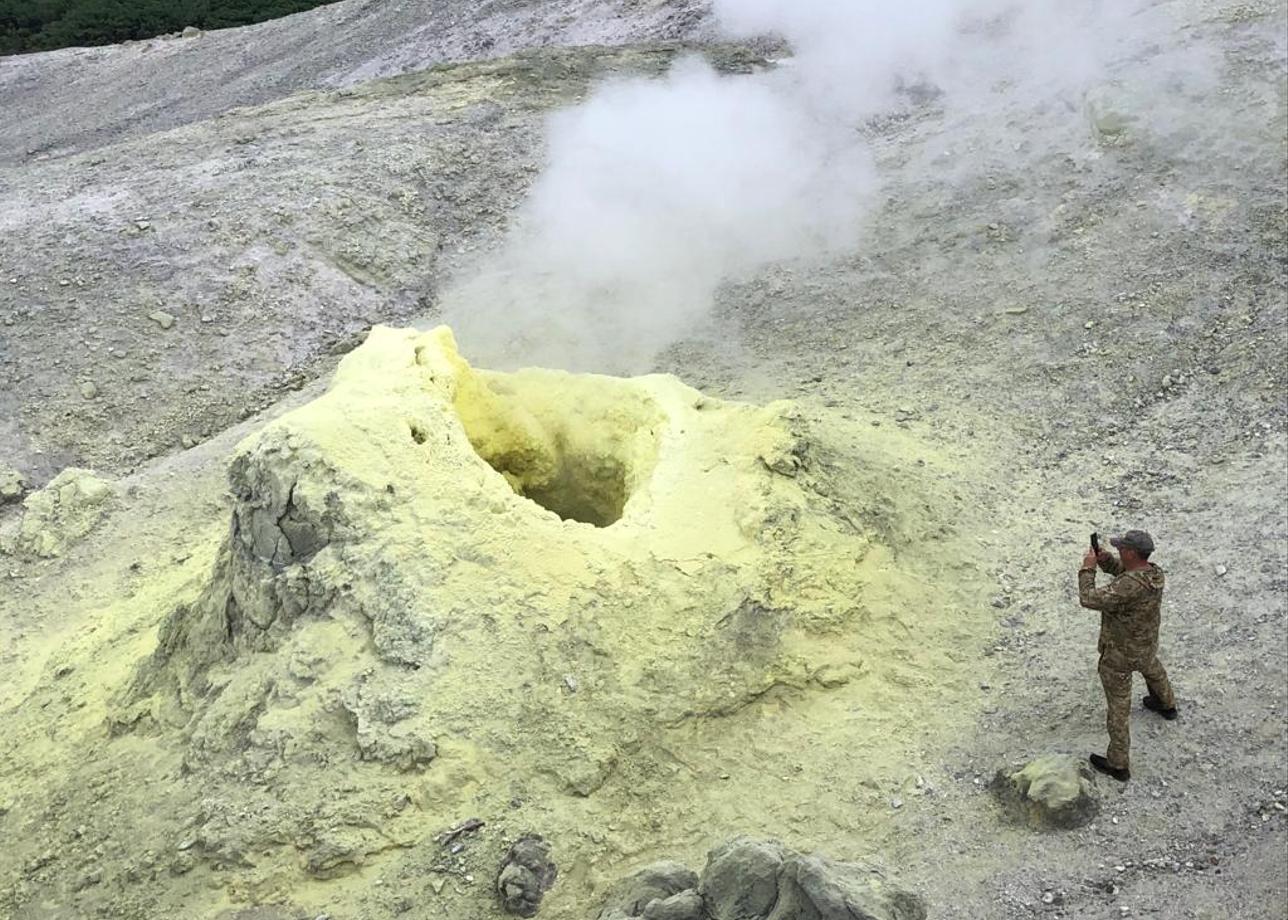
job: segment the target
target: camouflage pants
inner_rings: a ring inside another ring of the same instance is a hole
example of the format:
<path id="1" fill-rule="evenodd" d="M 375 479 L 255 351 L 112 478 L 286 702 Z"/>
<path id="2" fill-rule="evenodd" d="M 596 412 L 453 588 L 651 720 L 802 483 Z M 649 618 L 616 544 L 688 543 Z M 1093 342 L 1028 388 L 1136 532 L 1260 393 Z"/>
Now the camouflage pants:
<path id="1" fill-rule="evenodd" d="M 1107 726 L 1109 741 L 1106 757 L 1110 765 L 1116 768 L 1128 768 L 1130 748 L 1129 717 L 1131 706 L 1131 693 L 1134 670 L 1139 670 L 1144 677 L 1150 694 L 1157 699 L 1163 708 L 1171 708 L 1175 706 L 1174 696 L 1166 671 L 1156 655 L 1144 666 L 1122 670 L 1107 663 L 1102 655 L 1098 670 L 1107 701 Z"/>

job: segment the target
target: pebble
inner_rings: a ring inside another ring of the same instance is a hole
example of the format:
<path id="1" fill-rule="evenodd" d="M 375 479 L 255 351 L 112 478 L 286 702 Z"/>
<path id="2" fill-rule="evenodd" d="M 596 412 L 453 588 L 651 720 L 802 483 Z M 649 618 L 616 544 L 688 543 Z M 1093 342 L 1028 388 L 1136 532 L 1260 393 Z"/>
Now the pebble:
<path id="1" fill-rule="evenodd" d="M 148 318 L 158 324 L 164 331 L 169 329 L 175 324 L 175 317 L 171 314 L 162 310 L 158 310 L 149 314 Z"/>
<path id="2" fill-rule="evenodd" d="M 86 381 L 80 385 L 80 394 L 86 399 L 92 399 L 98 396 L 100 391 L 96 384 L 92 381 Z"/>
<path id="3" fill-rule="evenodd" d="M 1222 577 L 1226 575 L 1228 571 L 1227 567 L 1222 564 L 1218 564 L 1215 568 L 1215 573 L 1218 577 Z"/>

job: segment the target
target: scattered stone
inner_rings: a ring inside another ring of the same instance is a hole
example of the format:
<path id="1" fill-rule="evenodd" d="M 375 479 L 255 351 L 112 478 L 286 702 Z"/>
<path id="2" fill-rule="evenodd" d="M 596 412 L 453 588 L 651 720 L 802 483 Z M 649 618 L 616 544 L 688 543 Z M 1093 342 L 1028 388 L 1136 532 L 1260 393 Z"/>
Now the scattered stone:
<path id="1" fill-rule="evenodd" d="M 623 879 L 610 888 L 605 903 L 600 912 L 598 920 L 624 920 L 628 918 L 641 917 L 656 904 L 668 904 L 677 896 L 687 893 L 697 898 L 698 912 L 693 916 L 701 918 L 701 898 L 696 892 L 699 882 L 697 874 L 681 864 L 667 861 L 650 865 Z"/>
<path id="2" fill-rule="evenodd" d="M 1082 826 L 1093 820 L 1100 808 L 1094 795 L 1089 768 L 1082 759 L 1066 755 L 1045 755 L 1032 761 L 1016 772 L 998 771 L 992 783 L 993 790 L 1013 820 L 1037 829 L 1068 829 Z"/>
<path id="3" fill-rule="evenodd" d="M 175 323 L 175 317 L 171 314 L 162 310 L 158 310 L 149 314 L 148 318 L 158 324 L 162 330 L 169 330 Z"/>
<path id="4" fill-rule="evenodd" d="M 1110 86 L 1094 88 L 1085 96 L 1086 115 L 1093 131 L 1101 143 L 1111 146 L 1121 144 L 1126 140 L 1129 130 L 1139 120 L 1133 111 L 1135 101 L 1127 97 L 1122 91 Z"/>
<path id="5" fill-rule="evenodd" d="M 19 551 L 45 558 L 57 556 L 91 531 L 108 512 L 114 493 L 112 486 L 87 469 L 67 468 L 60 473 L 46 487 L 27 496 L 24 502 L 24 513 L 16 544 Z"/>
<path id="6" fill-rule="evenodd" d="M 925 920 L 927 912 L 921 899 L 893 885 L 876 869 L 865 865 L 833 862 L 821 857 L 794 852 L 773 841 L 736 838 L 712 850 L 701 879 L 678 863 L 659 863 L 641 870 L 611 888 L 597 920 L 791 920 L 796 917 L 818 920 Z"/>
<path id="7" fill-rule="evenodd" d="M 808 917 L 820 920 L 853 920 L 856 916 L 876 920 L 925 920 L 928 914 L 921 899 L 890 884 L 877 869 L 860 864 L 838 863 L 820 857 L 792 852 L 776 842 L 737 838 L 711 851 L 699 888 L 705 911 L 712 920 L 767 920 L 771 917 Z"/>
<path id="8" fill-rule="evenodd" d="M 149 230 L 151 227 L 150 221 L 143 219 L 137 219 L 134 223 L 137 230 L 141 232 Z"/>
<path id="9" fill-rule="evenodd" d="M 203 34 L 202 30 L 194 26 L 189 25 L 182 30 L 181 37 L 187 39 L 199 37 Z"/>
<path id="10" fill-rule="evenodd" d="M 443 847 L 449 847 L 462 837 L 468 835 L 472 835 L 485 826 L 485 822 L 478 818 L 471 818 L 438 835 L 435 839 L 438 844 Z"/>
<path id="11" fill-rule="evenodd" d="M 1218 564 L 1215 568 L 1215 573 L 1218 577 L 1222 577 L 1226 575 L 1228 571 L 1227 567 L 1222 564 Z"/>
<path id="12" fill-rule="evenodd" d="M 0 468 L 0 505 L 10 504 L 19 500 L 28 488 L 29 484 L 25 477 L 18 470 L 7 468 Z"/>
<path id="13" fill-rule="evenodd" d="M 501 864 L 496 881 L 496 890 L 505 912 L 522 917 L 532 917 L 536 915 L 544 895 L 554 884 L 557 874 L 557 867 L 550 857 L 550 846 L 539 835 L 526 835 L 512 844 Z"/>
<path id="14" fill-rule="evenodd" d="M 79 390 L 82 396 L 86 399 L 94 399 L 99 395 L 100 391 L 96 384 L 92 381 L 85 381 L 80 386 Z"/>

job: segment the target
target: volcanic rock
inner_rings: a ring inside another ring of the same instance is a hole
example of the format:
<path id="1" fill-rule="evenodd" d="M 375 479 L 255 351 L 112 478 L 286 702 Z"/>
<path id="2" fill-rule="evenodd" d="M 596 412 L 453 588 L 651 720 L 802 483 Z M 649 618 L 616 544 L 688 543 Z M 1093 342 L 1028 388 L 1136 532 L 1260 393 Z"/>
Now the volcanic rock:
<path id="1" fill-rule="evenodd" d="M 838 862 L 790 850 L 775 842 L 738 837 L 711 850 L 701 880 L 674 863 L 665 863 L 647 868 L 617 884 L 610 892 L 598 920 L 833 920 L 925 920 L 927 912 L 920 898 L 889 883 L 880 871 L 868 865 Z"/>
<path id="2" fill-rule="evenodd" d="M 27 496 L 24 502 L 24 515 L 16 540 L 16 550 L 46 558 L 60 555 L 91 531 L 107 513 L 115 493 L 113 487 L 90 471 L 77 468 L 67 468 L 60 473 L 42 489 Z"/>
<path id="3" fill-rule="evenodd" d="M 522 917 L 535 917 L 545 893 L 554 885 L 558 868 L 550 857 L 550 845 L 537 835 L 526 835 L 512 844 L 501 865 L 496 882 L 496 890 L 506 912 Z"/>
<path id="4" fill-rule="evenodd" d="M 672 862 L 661 862 L 646 867 L 616 883 L 610 890 L 598 920 L 626 920 L 626 918 L 641 917 L 647 909 L 662 909 L 653 906 L 673 903 L 675 897 L 683 895 L 695 897 L 698 903 L 700 918 L 701 899 L 696 892 L 699 881 L 697 874 L 680 863 Z"/>
<path id="5" fill-rule="evenodd" d="M 0 506 L 18 501 L 22 496 L 27 487 L 26 478 L 17 469 L 0 468 Z"/>
<path id="6" fill-rule="evenodd" d="M 1090 772 L 1084 760 L 1066 755 L 1046 755 L 1033 760 L 1015 773 L 998 770 L 991 787 L 1013 820 L 1039 829 L 1066 829 L 1080 827 L 1092 821 L 1100 809 L 1091 782 Z"/>

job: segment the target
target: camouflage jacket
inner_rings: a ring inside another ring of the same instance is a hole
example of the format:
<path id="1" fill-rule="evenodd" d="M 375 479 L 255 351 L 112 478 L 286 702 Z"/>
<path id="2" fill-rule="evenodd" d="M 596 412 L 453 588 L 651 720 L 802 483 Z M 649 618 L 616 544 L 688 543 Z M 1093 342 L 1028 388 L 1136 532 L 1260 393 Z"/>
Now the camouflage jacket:
<path id="1" fill-rule="evenodd" d="M 1098 647 L 1103 660 L 1111 667 L 1125 670 L 1147 665 L 1157 653 L 1161 603 L 1165 577 L 1162 569 L 1151 563 L 1147 569 L 1124 572 L 1120 560 L 1111 555 L 1099 565 L 1115 578 L 1107 586 L 1096 588 L 1094 570 L 1079 571 L 1079 599 L 1082 607 L 1101 611 L 1101 626 Z"/>

